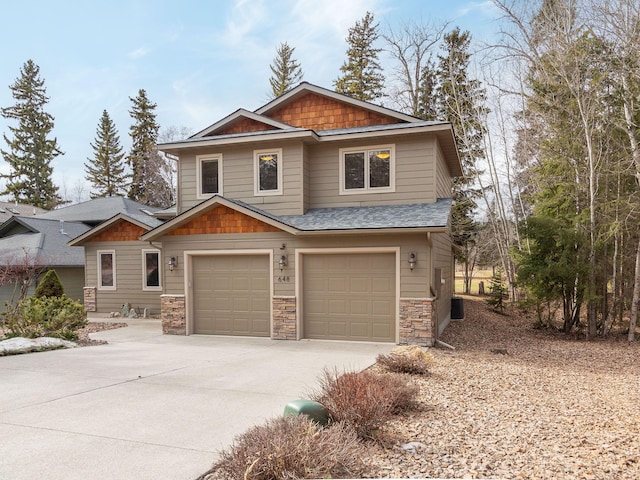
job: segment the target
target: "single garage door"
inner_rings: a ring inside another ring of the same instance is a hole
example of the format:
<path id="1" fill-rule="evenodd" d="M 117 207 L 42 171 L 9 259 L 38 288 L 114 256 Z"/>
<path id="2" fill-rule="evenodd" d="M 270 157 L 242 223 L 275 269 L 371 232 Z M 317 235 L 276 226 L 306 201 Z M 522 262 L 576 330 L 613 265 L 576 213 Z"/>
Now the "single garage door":
<path id="1" fill-rule="evenodd" d="M 396 262 L 394 253 L 379 253 L 373 254 L 358 253 L 354 254 L 304 254 L 303 259 L 303 334 L 305 338 L 319 339 L 395 342 L 396 334 Z"/>
<path id="2" fill-rule="evenodd" d="M 197 256 L 193 258 L 194 333 L 201 334 L 235 335 L 244 336 L 270 336 L 270 328 L 269 257 L 264 255 L 216 255 L 214 256 Z"/>

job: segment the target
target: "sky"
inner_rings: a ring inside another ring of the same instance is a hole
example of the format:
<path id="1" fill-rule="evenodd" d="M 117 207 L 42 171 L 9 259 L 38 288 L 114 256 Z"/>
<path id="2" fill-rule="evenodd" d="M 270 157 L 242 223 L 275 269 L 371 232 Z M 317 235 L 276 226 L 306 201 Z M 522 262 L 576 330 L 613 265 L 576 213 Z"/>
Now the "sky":
<path id="1" fill-rule="evenodd" d="M 294 56 L 302 66 L 305 81 L 331 89 L 346 55 L 348 29 L 368 11 L 373 13 L 381 31 L 396 30 L 409 22 L 438 25 L 444 22 L 470 31 L 475 41 L 482 41 L 495 33 L 497 13 L 489 0 L 334 0 L 113 0 L 102 2 L 91 0 L 32 0 L 28 2 L 1 0 L 4 21 L 0 33 L 0 107 L 8 107 L 15 103 L 9 87 L 20 75 L 21 68 L 29 58 L 38 65 L 50 100 L 45 109 L 56 118 L 53 133 L 64 153 L 52 162 L 54 183 L 59 186 L 62 196 L 77 201 L 82 193 L 88 197 L 90 186 L 84 179 L 84 165 L 93 154 L 91 144 L 95 139 L 99 118 L 106 109 L 117 127 L 124 150 L 131 148 L 129 136 L 131 99 L 143 88 L 149 99 L 156 104 L 157 121 L 161 127 L 185 128 L 195 133 L 240 108 L 255 110 L 268 101 L 270 68 L 278 47 L 283 41 L 295 48 Z M 0 117 L 0 132 L 9 135 L 8 125 L 16 125 Z M 0 172 L 8 173 L 8 165 L 0 157 Z M 383 52 L 380 57 L 383 67 L 388 60 Z M 0 147 L 6 150 L 7 144 L 0 137 Z"/>

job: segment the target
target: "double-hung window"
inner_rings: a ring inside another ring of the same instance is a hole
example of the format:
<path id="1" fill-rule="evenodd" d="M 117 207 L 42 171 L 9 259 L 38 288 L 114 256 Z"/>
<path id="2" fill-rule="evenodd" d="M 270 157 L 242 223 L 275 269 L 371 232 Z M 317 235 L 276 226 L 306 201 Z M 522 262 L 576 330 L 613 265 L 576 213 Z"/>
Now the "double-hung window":
<path id="1" fill-rule="evenodd" d="M 115 250 L 103 250 L 97 252 L 98 288 L 102 290 L 116 290 L 116 265 Z"/>
<path id="2" fill-rule="evenodd" d="M 359 148 L 340 149 L 340 194 L 351 194 L 377 192 L 395 192 L 395 149 L 393 145 Z"/>
<path id="3" fill-rule="evenodd" d="M 254 151 L 255 194 L 259 196 L 266 195 L 282 195 L 283 190 L 282 181 L 283 176 L 282 157 L 282 149 L 273 149 L 269 150 Z"/>
<path id="4" fill-rule="evenodd" d="M 199 155 L 196 157 L 197 163 L 197 186 L 198 198 L 206 198 L 216 194 L 222 195 L 222 154 L 216 154 L 212 155 Z"/>
<path id="5" fill-rule="evenodd" d="M 161 272 L 160 251 L 158 250 L 146 249 L 142 251 L 143 277 L 143 290 L 162 290 L 160 281 L 161 277 Z"/>

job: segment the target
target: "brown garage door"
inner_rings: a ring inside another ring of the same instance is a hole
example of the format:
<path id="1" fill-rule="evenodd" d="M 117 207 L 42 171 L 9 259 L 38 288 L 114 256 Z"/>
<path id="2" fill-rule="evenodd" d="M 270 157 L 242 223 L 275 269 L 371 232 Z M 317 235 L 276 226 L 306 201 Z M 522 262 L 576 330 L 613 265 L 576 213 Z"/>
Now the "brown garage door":
<path id="1" fill-rule="evenodd" d="M 270 336 L 269 257 L 264 255 L 217 255 L 215 256 L 195 256 L 193 262 L 194 324 L 194 333 L 205 334 L 259 336 Z"/>
<path id="2" fill-rule="evenodd" d="M 322 339 L 395 342 L 396 304 L 396 267 L 395 254 L 391 253 L 358 254 L 307 254 L 303 256 L 303 305 L 304 313 L 303 334 L 305 338 Z"/>

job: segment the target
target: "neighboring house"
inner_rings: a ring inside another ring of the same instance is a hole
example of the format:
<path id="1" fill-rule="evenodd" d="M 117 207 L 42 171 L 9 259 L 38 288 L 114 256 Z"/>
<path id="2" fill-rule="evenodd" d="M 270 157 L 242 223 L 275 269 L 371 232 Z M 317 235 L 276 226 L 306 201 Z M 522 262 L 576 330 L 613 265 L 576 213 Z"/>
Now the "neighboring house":
<path id="1" fill-rule="evenodd" d="M 178 198 L 175 217 L 150 230 L 124 217 L 102 225 L 70 243 L 85 246 L 87 269 L 85 303 L 101 313 L 113 310 L 113 294 L 123 301 L 148 292 L 147 273 L 153 269 L 144 261 L 163 266 L 153 287 L 160 302 L 164 333 L 265 336 L 275 339 L 318 339 L 372 341 L 431 345 L 450 318 L 453 283 L 453 263 L 449 227 L 452 178 L 462 173 L 452 125 L 447 122 L 429 122 L 389 109 L 354 99 L 305 82 L 253 112 L 240 109 L 184 141 L 161 144 L 159 149 L 178 157 Z M 136 301 L 138 307 L 149 306 L 151 296 Z M 122 271 L 136 259 L 141 265 Z"/>
<path id="2" fill-rule="evenodd" d="M 84 223 L 71 222 L 63 223 L 57 220 L 45 219 L 33 217 L 12 216 L 0 226 L 0 268 L 3 275 L 3 284 L 0 288 L 0 300 L 2 304 L 15 302 L 18 298 L 23 281 L 31 279 L 31 283 L 28 287 L 27 294 L 33 294 L 39 275 L 49 269 L 54 269 L 61 281 L 68 297 L 82 301 L 84 282 L 84 253 L 82 248 L 66 246 L 70 240 L 92 228 Z"/>
<path id="3" fill-rule="evenodd" d="M 147 221 L 152 226 L 157 226 L 162 222 L 151 215 L 157 210 L 121 197 L 106 197 L 92 200 L 51 211 L 40 210 L 36 216 L 12 216 L 0 226 L 0 270 L 4 273 L 9 272 L 11 278 L 18 278 L 17 271 L 24 270 L 42 273 L 49 269 L 54 269 L 60 278 L 67 296 L 80 301 L 84 301 L 85 271 L 85 255 L 82 247 L 67 245 L 70 241 L 102 223 L 119 215 L 126 215 L 141 222 Z M 16 282 L 6 282 L 3 277 L 3 284 L 0 288 L 0 301 L 16 301 L 19 289 Z M 28 289 L 30 294 L 35 290 L 37 278 Z"/>
<path id="4" fill-rule="evenodd" d="M 46 210 L 36 207 L 29 205 L 24 204 L 20 204 L 13 202 L 0 202 L 0 224 L 8 220 L 13 216 L 32 216 L 44 213 Z"/>

